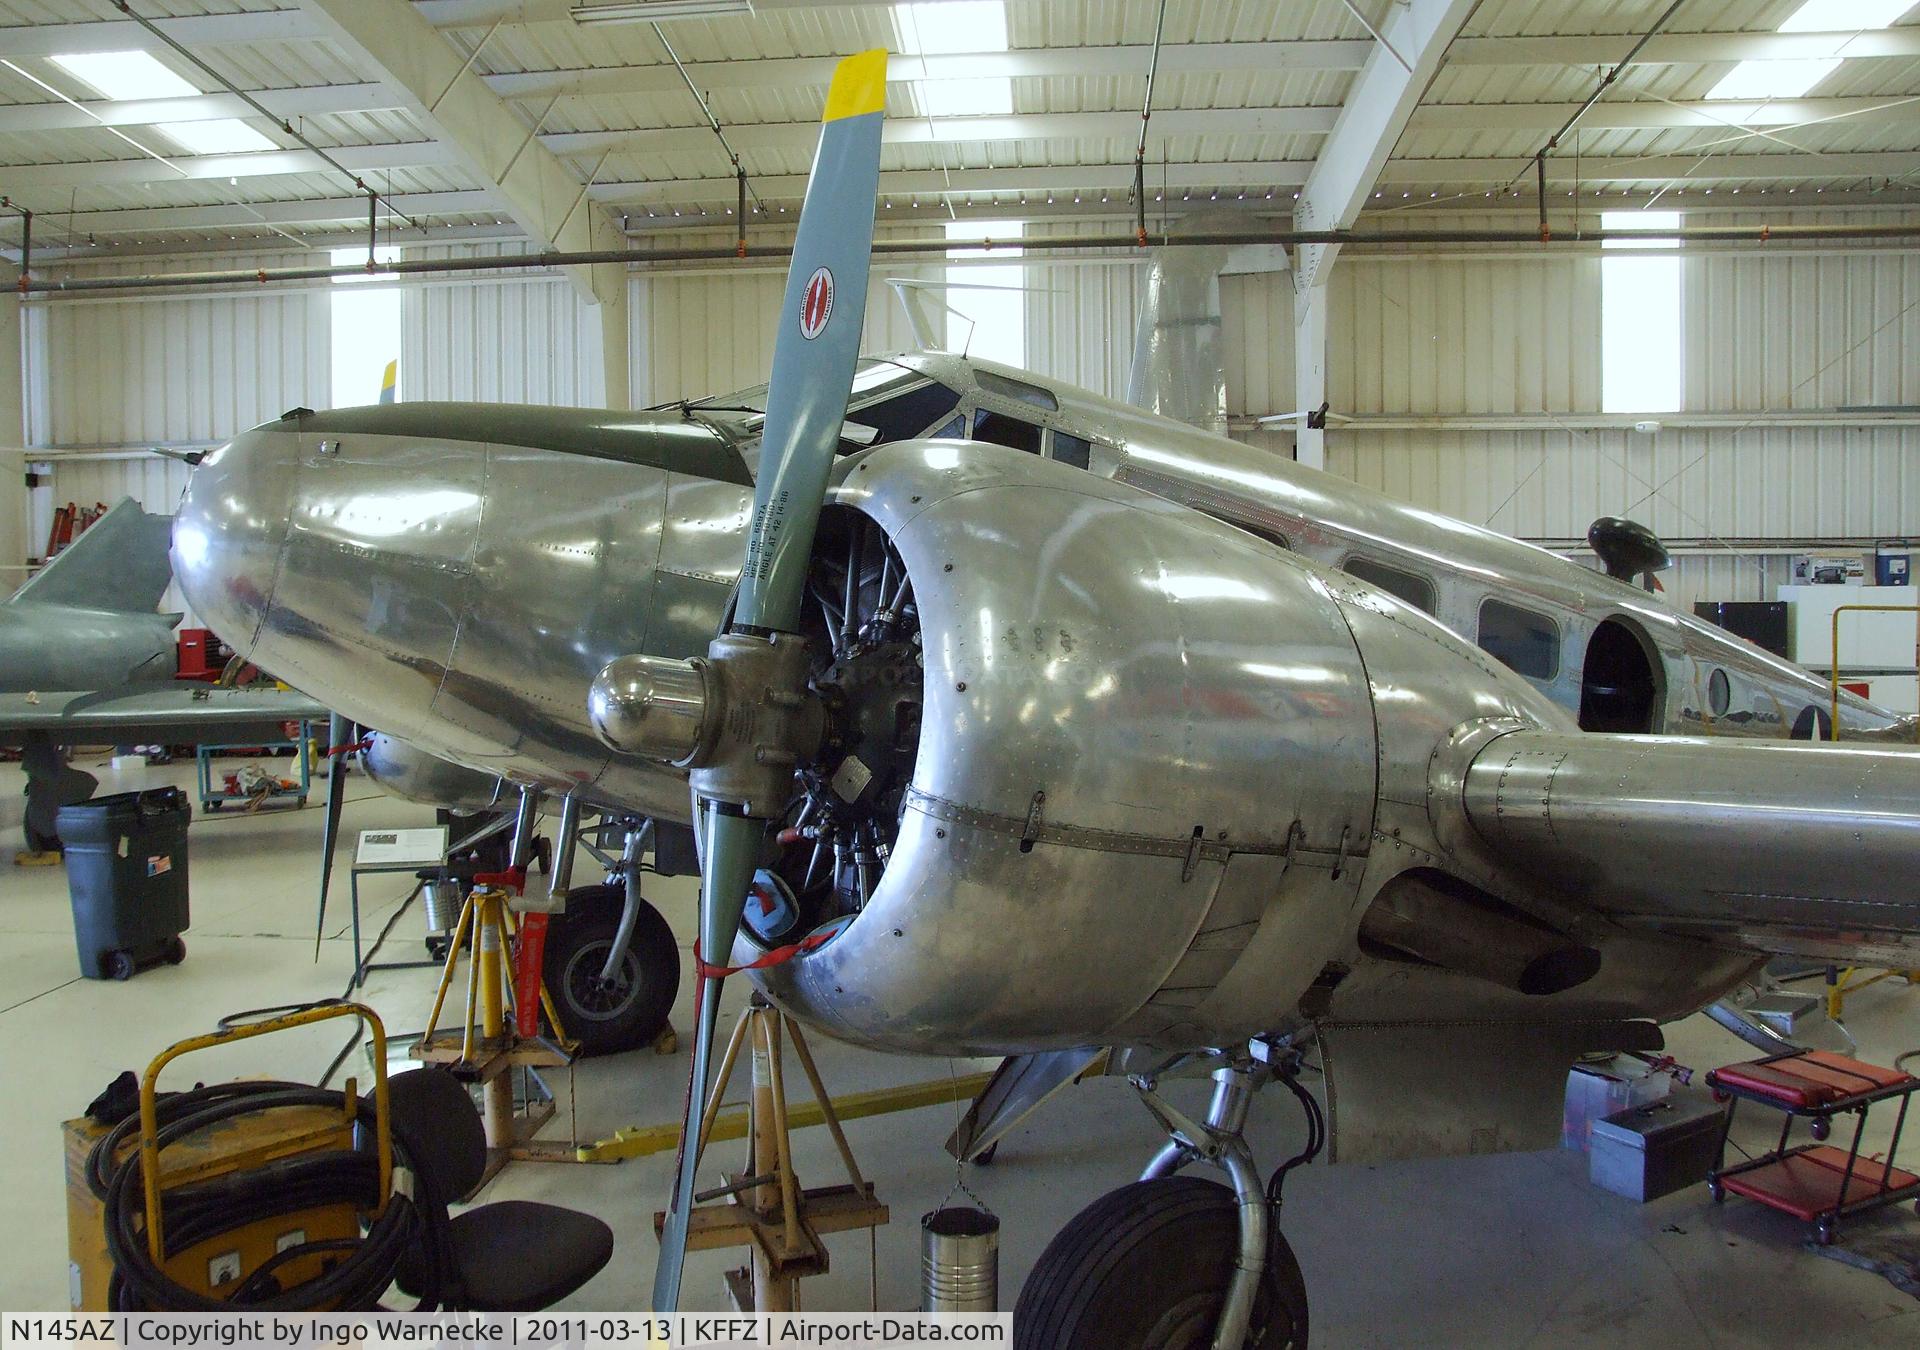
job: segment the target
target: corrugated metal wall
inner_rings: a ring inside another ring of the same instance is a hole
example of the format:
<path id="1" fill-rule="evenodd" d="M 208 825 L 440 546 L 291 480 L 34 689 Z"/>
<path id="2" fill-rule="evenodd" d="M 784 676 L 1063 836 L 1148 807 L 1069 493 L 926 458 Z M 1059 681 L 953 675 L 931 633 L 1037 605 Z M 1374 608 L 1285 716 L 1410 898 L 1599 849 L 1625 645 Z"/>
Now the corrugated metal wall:
<path id="1" fill-rule="evenodd" d="M 631 398 L 636 407 L 730 392 L 765 382 L 770 369 L 775 317 L 784 294 L 785 267 L 757 262 L 640 274 L 632 280 L 629 302 L 631 331 Z M 904 310 L 885 280 L 889 278 L 939 279 L 941 267 L 881 259 L 871 270 L 861 350 L 873 353 L 913 349 L 916 345 Z M 713 243 L 712 236 L 663 236 L 648 243 L 662 248 Z M 917 231 L 880 228 L 877 237 Z"/>
<path id="2" fill-rule="evenodd" d="M 1577 539 L 1598 514 L 1631 514 L 1670 538 L 1815 539 L 1899 535 L 1920 523 L 1920 428 L 1888 426 L 1670 428 L 1648 435 L 1613 429 L 1339 430 L 1327 435 L 1331 469 L 1419 504 L 1528 538 Z M 1600 257 L 1513 249 L 1489 257 L 1345 255 L 1334 271 L 1329 299 L 1329 391 L 1335 410 L 1356 415 L 1588 415 L 1600 407 Z M 312 291 L 32 307 L 33 437 L 40 446 L 213 440 L 298 402 L 324 398 L 327 370 L 327 293 Z M 1688 411 L 1741 412 L 1920 402 L 1920 254 L 1868 249 L 1796 255 L 1749 249 L 1737 255 L 1689 255 L 1683 273 Z M 598 316 L 561 279 L 509 277 L 410 286 L 403 307 L 405 396 L 589 404 L 600 400 Z M 725 392 L 765 380 L 784 271 L 755 262 L 635 275 L 630 291 L 632 401 L 637 405 Z M 1028 362 L 1036 369 L 1115 396 L 1124 393 L 1145 268 L 1124 255 L 1028 265 Z M 1292 289 L 1288 274 L 1265 272 L 1222 281 L 1230 411 L 1242 416 L 1293 410 Z M 1785 563 L 1690 555 L 1669 578 L 1675 598 L 1764 598 Z M 916 345 L 886 277 L 939 278 L 942 266 L 883 261 L 872 272 L 864 348 L 878 352 Z M 115 482 L 148 501 L 144 467 L 113 463 L 58 469 L 61 495 L 112 497 Z M 1243 439 L 1290 454 L 1290 433 L 1254 431 Z M 1419 225 L 1473 224 L 1491 217 L 1418 215 Z"/>
<path id="3" fill-rule="evenodd" d="M 329 327 L 325 293 L 259 290 L 217 295 L 154 292 L 134 297 L 37 302 L 28 306 L 29 444 L 40 448 L 202 444 L 218 441 L 298 405 L 324 406 L 329 384 Z M 221 268 L 312 265 L 311 254 L 222 255 Z M 129 274 L 157 269 L 144 260 L 72 268 L 74 275 Z"/>
<path id="4" fill-rule="evenodd" d="M 401 395 L 409 401 L 444 400 L 590 406 L 605 405 L 599 314 L 566 278 L 557 275 L 504 273 L 482 280 L 426 283 L 402 288 Z M 523 251 L 517 246 L 467 246 L 405 250 L 408 258 L 495 255 Z"/>

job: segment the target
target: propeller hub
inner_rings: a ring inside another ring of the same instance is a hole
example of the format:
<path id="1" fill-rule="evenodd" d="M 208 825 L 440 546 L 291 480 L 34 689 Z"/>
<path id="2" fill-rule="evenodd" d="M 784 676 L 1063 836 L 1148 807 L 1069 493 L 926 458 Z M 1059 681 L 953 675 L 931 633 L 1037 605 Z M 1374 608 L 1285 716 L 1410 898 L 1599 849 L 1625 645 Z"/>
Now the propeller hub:
<path id="1" fill-rule="evenodd" d="M 598 736 L 613 749 L 689 769 L 694 788 L 705 797 L 737 805 L 748 815 L 769 819 L 783 811 L 794 793 L 794 772 L 817 753 L 825 736 L 826 714 L 819 696 L 808 687 L 807 643 L 797 635 L 730 633 L 715 638 L 706 657 L 683 661 L 642 655 L 623 656 L 608 664 L 591 685 L 588 713 Z"/>
<path id="2" fill-rule="evenodd" d="M 618 657 L 604 667 L 590 687 L 588 705 L 589 720 L 601 741 L 618 751 L 681 766 L 691 765 L 712 738 L 708 673 L 705 659 L 682 660 L 635 654 Z"/>

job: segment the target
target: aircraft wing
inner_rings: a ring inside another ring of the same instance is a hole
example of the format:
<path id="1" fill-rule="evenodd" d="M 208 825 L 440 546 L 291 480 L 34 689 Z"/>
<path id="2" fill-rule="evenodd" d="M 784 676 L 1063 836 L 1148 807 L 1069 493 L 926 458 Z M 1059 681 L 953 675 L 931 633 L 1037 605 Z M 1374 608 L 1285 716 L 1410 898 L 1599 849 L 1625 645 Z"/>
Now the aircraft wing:
<path id="1" fill-rule="evenodd" d="M 244 743 L 283 739 L 282 723 L 300 720 L 325 721 L 329 709 L 300 693 L 278 689 L 218 688 L 183 684 L 89 692 L 55 692 L 0 694 L 0 744 L 17 745 L 30 735 L 45 734 L 61 744 L 151 743 L 188 744 L 221 741 Z"/>
<path id="2" fill-rule="evenodd" d="M 1621 923 L 1735 942 L 1755 950 L 1896 967 L 1920 963 L 1920 753 L 1901 747 L 1515 731 L 1488 740 L 1463 771 L 1436 781 L 1436 799 L 1453 794 L 1498 867 L 1522 870 L 1545 889 L 1591 907 Z"/>

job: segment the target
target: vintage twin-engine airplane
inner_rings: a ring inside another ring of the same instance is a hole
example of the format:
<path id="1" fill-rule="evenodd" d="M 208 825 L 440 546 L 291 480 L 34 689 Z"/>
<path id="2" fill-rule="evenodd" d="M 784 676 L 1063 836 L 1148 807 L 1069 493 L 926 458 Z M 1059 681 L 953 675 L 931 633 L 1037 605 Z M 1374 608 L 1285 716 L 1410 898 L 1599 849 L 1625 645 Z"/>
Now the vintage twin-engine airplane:
<path id="1" fill-rule="evenodd" d="M 131 499 L 121 500 L 0 605 L 0 745 L 20 747 L 28 778 L 25 830 L 29 858 L 55 859 L 57 808 L 90 797 L 99 780 L 69 764 L 64 748 L 75 744 L 188 743 L 215 739 L 237 741 L 281 739 L 283 723 L 325 716 L 325 710 L 301 695 L 270 689 L 216 689 L 177 683 L 174 630 L 182 615 L 156 610 L 171 580 L 169 553 L 170 518 L 147 513 Z"/>
<path id="2" fill-rule="evenodd" d="M 1305 1294 L 1241 1129 L 1253 1089 L 1317 1069 L 1337 1158 L 1536 1147 L 1553 1136 L 1567 1064 L 1584 1050 L 1657 1048 L 1660 1024 L 1721 999 L 1777 952 L 1910 962 L 1920 910 L 1907 870 L 1920 824 L 1920 757 L 1895 746 L 1793 744 L 1824 733 L 1825 684 L 1615 578 L 1254 449 L 992 361 L 927 352 L 856 362 L 870 244 L 880 77 L 870 53 L 837 74 L 782 308 L 770 387 L 639 413 L 444 404 L 296 413 L 242 435 L 197 468 L 175 528 L 175 566 L 196 611 L 236 648 L 329 705 L 430 755 L 627 814 L 696 827 L 703 844 L 702 944 L 710 961 L 788 948 L 790 958 L 751 977 L 782 1008 L 833 1036 L 888 1051 L 1009 1055 L 1044 1079 L 1051 1058 L 1111 1046 L 1171 1138 L 1141 1181 L 1100 1201 L 1062 1231 L 1028 1281 L 1016 1336 L 1035 1348 L 1304 1342 Z M 654 1299 L 676 1305 L 692 1152 L 683 1155 Z M 1152 1090 L 1174 1069 L 1212 1072 L 1217 1086 L 1205 1120 L 1189 1120 Z M 1900 719 L 1848 695 L 1838 731 L 1861 743 L 1910 733 Z M 700 1118 L 717 1000 L 703 981 L 690 1119 Z M 792 903 L 740 914 L 759 867 L 778 875 Z M 1627 532 L 1608 549 L 1628 574 L 1658 561 Z M 1224 1169 L 1232 1189 L 1170 1174 L 1203 1159 Z"/>

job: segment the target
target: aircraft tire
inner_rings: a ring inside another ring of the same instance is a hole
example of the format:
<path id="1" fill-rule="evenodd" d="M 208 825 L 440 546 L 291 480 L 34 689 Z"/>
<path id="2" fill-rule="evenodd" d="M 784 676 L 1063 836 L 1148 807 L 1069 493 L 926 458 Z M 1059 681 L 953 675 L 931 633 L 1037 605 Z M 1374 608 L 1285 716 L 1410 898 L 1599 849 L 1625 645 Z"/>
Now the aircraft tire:
<path id="1" fill-rule="evenodd" d="M 642 900 L 620 977 L 610 988 L 597 979 L 617 930 L 625 893 L 620 886 L 577 887 L 569 894 L 567 914 L 556 919 L 549 929 L 542 971 L 567 1036 L 577 1041 L 583 1056 L 610 1055 L 650 1045 L 666 1027 L 680 980 L 679 950 L 670 928 L 655 907 Z"/>
<path id="2" fill-rule="evenodd" d="M 1238 1217 L 1232 1190 L 1201 1177 L 1172 1177 L 1131 1183 L 1107 1194 L 1079 1213 L 1053 1239 L 1034 1266 L 1016 1305 L 1014 1350 L 1206 1350 L 1232 1273 L 1238 1242 Z M 1303 1350 L 1307 1344 L 1308 1308 L 1304 1282 L 1291 1249 L 1276 1224 L 1271 1227 L 1268 1262 L 1256 1303 L 1248 1348 Z"/>

